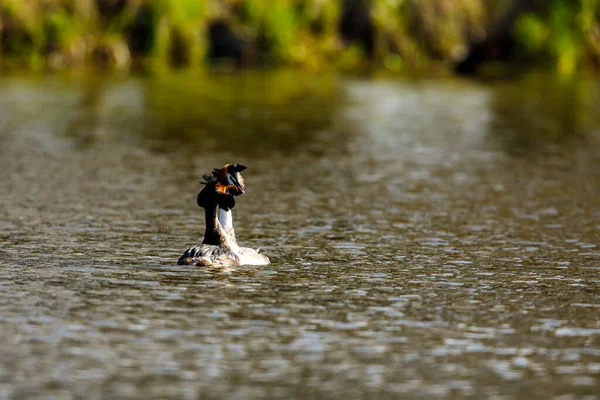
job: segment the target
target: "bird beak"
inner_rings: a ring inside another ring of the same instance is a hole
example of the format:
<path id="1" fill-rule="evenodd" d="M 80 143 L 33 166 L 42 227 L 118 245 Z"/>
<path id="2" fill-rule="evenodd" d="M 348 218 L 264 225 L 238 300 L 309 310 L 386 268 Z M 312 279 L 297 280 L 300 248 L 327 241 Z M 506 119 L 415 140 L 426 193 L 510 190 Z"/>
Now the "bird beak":
<path id="1" fill-rule="evenodd" d="M 233 184 L 236 189 L 237 193 L 235 194 L 240 195 L 245 193 L 245 189 L 244 188 L 239 182 L 236 178 L 235 176 L 231 175 L 230 177 Z"/>

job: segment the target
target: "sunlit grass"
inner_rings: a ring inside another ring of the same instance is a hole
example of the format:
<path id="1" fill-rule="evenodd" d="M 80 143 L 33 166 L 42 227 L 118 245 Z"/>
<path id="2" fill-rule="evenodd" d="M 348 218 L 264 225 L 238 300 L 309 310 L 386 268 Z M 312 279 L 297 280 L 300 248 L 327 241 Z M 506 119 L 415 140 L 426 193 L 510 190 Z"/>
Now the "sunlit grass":
<path id="1" fill-rule="evenodd" d="M 160 67 L 202 65 L 207 57 L 209 47 L 207 29 L 213 21 L 223 21 L 242 44 L 240 64 L 293 65 L 311 69 L 361 70 L 367 66 L 396 71 L 425 69 L 436 63 L 448 65 L 460 59 L 466 52 L 470 44 L 483 38 L 495 7 L 482 0 L 372 0 L 370 9 L 373 49 L 368 51 L 360 37 L 349 43 L 343 43 L 338 32 L 344 1 L 327 0 L 224 0 L 215 2 L 194 0 L 146 0 L 102 3 L 88 0 L 3 0 L 0 4 L 0 59 L 4 65 L 59 68 L 98 63 L 119 68 L 128 68 L 132 63 L 148 61 Z M 600 68 L 600 0 L 552 0 L 542 12 L 520 15 L 515 26 L 515 35 L 519 57 L 568 75 L 583 67 Z"/>
<path id="2" fill-rule="evenodd" d="M 583 67 L 591 57 L 600 62 L 600 45 L 595 45 L 594 35 L 600 40 L 600 2 L 596 0 L 569 1 L 563 0 L 553 0 L 550 5 L 548 15 L 525 14 L 518 19 L 516 27 L 516 37 L 521 56 L 535 62 L 548 62 L 560 75 L 572 75 L 579 67 Z"/>

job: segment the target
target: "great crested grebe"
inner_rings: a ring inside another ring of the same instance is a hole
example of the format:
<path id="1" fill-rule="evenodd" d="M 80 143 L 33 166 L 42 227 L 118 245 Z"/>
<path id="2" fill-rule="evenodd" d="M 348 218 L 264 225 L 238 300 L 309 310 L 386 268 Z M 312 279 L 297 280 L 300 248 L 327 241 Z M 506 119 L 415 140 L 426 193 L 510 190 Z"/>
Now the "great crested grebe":
<path id="1" fill-rule="evenodd" d="M 205 185 L 198 195 L 197 204 L 205 210 L 205 221 L 206 225 L 204 238 L 201 246 L 197 246 L 187 249 L 178 261 L 178 265 L 214 266 L 257 265 L 264 265 L 269 264 L 269 259 L 254 249 L 239 247 L 237 243 L 233 226 L 232 209 L 235 205 L 234 197 L 245 193 L 244 181 L 240 172 L 247 168 L 240 164 L 228 164 L 220 169 L 214 169 L 211 175 L 204 175 L 201 183 Z"/>

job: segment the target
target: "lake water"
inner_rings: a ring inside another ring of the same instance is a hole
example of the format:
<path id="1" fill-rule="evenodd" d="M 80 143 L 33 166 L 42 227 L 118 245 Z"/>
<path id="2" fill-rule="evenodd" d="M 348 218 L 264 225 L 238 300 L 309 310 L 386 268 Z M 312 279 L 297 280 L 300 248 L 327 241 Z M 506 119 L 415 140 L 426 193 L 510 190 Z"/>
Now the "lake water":
<path id="1" fill-rule="evenodd" d="M 560 81 L 534 76 L 510 82 L 337 77 L 283 72 L 225 74 L 190 72 L 135 77 L 99 76 L 1 77 L 0 88 L 0 398 L 282 398 L 561 398 L 600 399 L 600 81 L 581 79 Z M 195 203 L 201 175 L 228 162 L 246 163 L 247 193 L 238 199 L 233 218 L 240 245 L 258 247 L 273 261 L 270 266 L 215 269 L 176 266 L 177 259 L 187 247 L 201 242 L 204 215 Z"/>

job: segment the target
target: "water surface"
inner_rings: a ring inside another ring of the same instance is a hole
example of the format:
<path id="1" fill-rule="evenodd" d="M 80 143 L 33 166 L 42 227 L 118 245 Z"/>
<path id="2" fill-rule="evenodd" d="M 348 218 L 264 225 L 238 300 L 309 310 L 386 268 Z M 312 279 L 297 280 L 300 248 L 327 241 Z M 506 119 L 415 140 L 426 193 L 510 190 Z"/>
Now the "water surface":
<path id="1" fill-rule="evenodd" d="M 513 82 L 484 83 L 448 80 L 357 79 L 276 72 L 233 75 L 194 72 L 154 77 L 2 77 L 0 85 L 0 398 L 133 398 L 164 397 L 191 398 L 391 398 L 522 397 L 599 398 L 600 381 L 600 82 L 587 80 L 560 82 L 535 77 Z M 195 204 L 201 174 L 228 161 L 249 165 L 245 175 L 248 190 L 233 210 L 237 234 L 242 245 L 261 247 L 273 262 L 267 267 L 212 269 L 174 265 L 185 248 L 202 240 L 203 216 Z"/>

